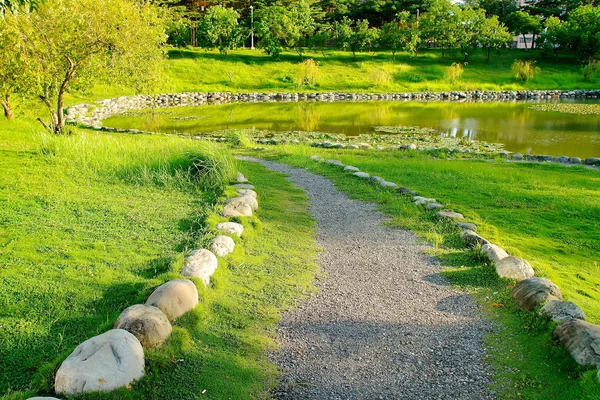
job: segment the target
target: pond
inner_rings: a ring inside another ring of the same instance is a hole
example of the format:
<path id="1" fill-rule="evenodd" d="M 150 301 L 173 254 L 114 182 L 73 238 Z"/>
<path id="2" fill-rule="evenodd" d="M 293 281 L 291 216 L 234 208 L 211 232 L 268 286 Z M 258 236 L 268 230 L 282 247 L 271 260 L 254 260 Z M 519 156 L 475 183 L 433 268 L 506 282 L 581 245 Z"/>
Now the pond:
<path id="1" fill-rule="evenodd" d="M 109 118 L 104 121 L 105 126 L 130 129 L 196 134 L 226 129 L 251 128 L 276 131 L 302 130 L 354 135 L 372 133 L 375 126 L 416 126 L 432 128 L 440 135 L 502 144 L 509 151 L 522 153 L 575 156 L 582 158 L 600 157 L 600 115 L 581 115 L 533 110 L 531 106 L 544 102 L 487 102 L 483 103 L 429 102 L 317 102 L 281 103 L 240 103 L 164 109 L 158 109 Z"/>

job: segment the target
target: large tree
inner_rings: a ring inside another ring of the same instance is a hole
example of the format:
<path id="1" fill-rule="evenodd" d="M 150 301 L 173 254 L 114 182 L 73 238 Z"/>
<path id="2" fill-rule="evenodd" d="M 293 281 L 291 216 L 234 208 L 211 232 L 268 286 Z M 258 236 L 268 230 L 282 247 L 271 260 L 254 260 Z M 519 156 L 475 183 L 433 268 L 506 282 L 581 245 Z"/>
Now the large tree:
<path id="1" fill-rule="evenodd" d="M 517 35 L 522 35 L 525 43 L 525 48 L 527 51 L 527 46 L 526 35 L 531 34 L 532 36 L 531 48 L 535 48 L 535 37 L 541 33 L 542 27 L 541 18 L 536 15 L 532 15 L 523 11 L 517 11 L 512 13 L 506 17 L 505 22 L 510 30 Z"/>
<path id="2" fill-rule="evenodd" d="M 420 39 L 418 25 L 416 19 L 411 16 L 409 12 L 404 11 L 397 14 L 395 20 L 387 23 L 382 26 L 380 34 L 380 46 L 391 51 L 394 60 L 397 51 L 406 51 L 412 54 L 416 53 L 417 47 Z"/>
<path id="3" fill-rule="evenodd" d="M 434 42 L 442 49 L 442 59 L 445 59 L 446 50 L 457 46 L 460 35 L 462 31 L 461 18 L 461 9 L 449 0 L 432 0 L 428 11 L 423 16 L 421 24 L 424 38 Z"/>
<path id="4" fill-rule="evenodd" d="M 477 40 L 479 44 L 486 52 L 486 60 L 490 61 L 491 50 L 495 50 L 498 51 L 503 48 L 508 46 L 512 41 L 512 36 L 504 24 L 502 24 L 497 16 L 492 16 L 485 19 L 477 35 Z"/>
<path id="5" fill-rule="evenodd" d="M 371 48 L 374 41 L 376 41 L 379 36 L 378 31 L 374 28 L 369 28 L 369 23 L 366 19 L 354 22 L 346 16 L 341 21 L 335 24 L 335 38 L 336 46 L 341 49 L 347 50 L 352 52 L 354 59 L 356 59 L 356 53 L 360 51 L 364 51 Z"/>
<path id="6" fill-rule="evenodd" d="M 241 32 L 238 21 L 240 17 L 238 13 L 233 8 L 226 8 L 219 5 L 210 7 L 202 19 L 199 28 L 200 40 L 200 44 L 205 47 L 212 48 L 218 48 L 221 53 L 226 56 L 229 51 L 238 47 L 241 41 Z"/>
<path id="7" fill-rule="evenodd" d="M 162 65 L 163 51 L 160 46 L 166 39 L 165 32 L 159 9 L 150 2 L 139 3 L 132 0 L 54 0 L 41 4 L 36 13 L 8 13 L 0 26 L 4 34 L 13 35 L 16 39 L 12 45 L 17 47 L 6 49 L 6 54 L 22 53 L 26 59 L 29 77 L 36 85 L 39 96 L 50 109 L 50 122 L 39 120 L 50 132 L 59 133 L 64 131 L 65 121 L 63 109 L 65 93 L 70 90 L 87 90 L 96 82 L 123 83 L 134 85 L 140 90 L 159 76 Z"/>

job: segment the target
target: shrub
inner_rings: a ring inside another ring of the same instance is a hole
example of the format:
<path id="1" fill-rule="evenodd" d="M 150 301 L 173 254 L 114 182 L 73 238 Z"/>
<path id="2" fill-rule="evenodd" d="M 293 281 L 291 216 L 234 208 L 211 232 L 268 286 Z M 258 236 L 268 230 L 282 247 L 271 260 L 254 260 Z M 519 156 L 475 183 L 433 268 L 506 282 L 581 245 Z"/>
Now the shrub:
<path id="1" fill-rule="evenodd" d="M 370 76 L 372 81 L 374 85 L 378 87 L 388 85 L 393 82 L 393 78 L 391 73 L 386 70 L 382 68 L 374 68 L 371 72 Z"/>
<path id="2" fill-rule="evenodd" d="M 590 80 L 592 77 L 600 75 L 600 62 L 596 59 L 590 57 L 588 61 L 588 64 L 583 67 L 582 70 L 583 75 L 585 80 Z"/>
<path id="3" fill-rule="evenodd" d="M 463 64 L 459 63 L 452 63 L 452 65 L 447 68 L 445 72 L 445 79 L 450 81 L 454 83 L 455 82 L 460 81 L 461 78 L 463 74 L 464 70 Z"/>
<path id="4" fill-rule="evenodd" d="M 319 73 L 319 68 L 317 63 L 313 58 L 303 61 L 300 66 L 298 85 L 299 87 L 304 86 L 308 86 L 313 85 L 316 83 Z"/>
<path id="5" fill-rule="evenodd" d="M 533 79 L 537 73 L 541 72 L 541 69 L 535 65 L 535 61 L 530 61 L 516 60 L 512 65 L 511 69 L 513 74 L 515 78 L 524 82 L 528 80 Z"/>

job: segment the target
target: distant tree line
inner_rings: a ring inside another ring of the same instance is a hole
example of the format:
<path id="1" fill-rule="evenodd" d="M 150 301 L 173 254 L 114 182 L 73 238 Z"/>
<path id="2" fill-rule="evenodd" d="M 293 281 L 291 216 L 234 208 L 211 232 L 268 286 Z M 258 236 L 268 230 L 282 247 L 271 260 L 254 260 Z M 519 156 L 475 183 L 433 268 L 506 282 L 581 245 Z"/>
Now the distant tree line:
<path id="1" fill-rule="evenodd" d="M 184 0 L 174 5 L 177 10 L 170 24 L 169 43 L 182 47 L 191 43 L 207 48 L 218 48 L 224 56 L 231 50 L 248 44 L 250 33 L 254 34 L 259 48 L 277 58 L 284 49 L 296 51 L 301 57 L 305 49 L 321 50 L 332 48 L 349 51 L 355 56 L 357 52 L 389 51 L 394 55 L 402 51 L 417 55 L 420 48 L 434 46 L 441 49 L 444 59 L 450 49 L 458 53 L 466 63 L 474 52 L 481 48 L 489 61 L 492 54 L 513 44 L 513 35 L 521 35 L 526 48 L 540 48 L 547 54 L 557 55 L 565 51 L 575 51 L 583 60 L 600 54 L 600 22 L 597 0 L 532 0 L 520 9 L 515 0 L 468 0 L 462 5 L 453 4 L 450 0 L 431 0 L 424 2 L 409 0 L 394 1 L 380 0 L 276 0 L 236 1 L 226 0 L 211 2 L 204 12 L 199 11 L 190 0 Z M 253 24 L 250 23 L 250 6 L 254 7 Z"/>

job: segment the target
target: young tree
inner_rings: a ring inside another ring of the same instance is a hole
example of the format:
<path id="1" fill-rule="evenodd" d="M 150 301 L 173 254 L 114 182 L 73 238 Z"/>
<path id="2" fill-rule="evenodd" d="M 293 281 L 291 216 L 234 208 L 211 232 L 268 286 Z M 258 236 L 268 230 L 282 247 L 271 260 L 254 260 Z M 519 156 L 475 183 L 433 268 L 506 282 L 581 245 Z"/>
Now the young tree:
<path id="1" fill-rule="evenodd" d="M 3 22 L 3 28 L 14 34 L 16 39 L 12 45 L 16 47 L 7 49 L 7 54 L 23 53 L 28 66 L 28 79 L 36 83 L 39 96 L 50 109 L 50 124 L 38 119 L 50 132 L 63 133 L 65 122 L 63 108 L 65 93 L 69 90 L 86 90 L 99 81 L 110 83 L 126 83 L 134 85 L 139 89 L 159 76 L 163 57 L 161 45 L 166 38 L 160 10 L 149 2 L 140 4 L 131 0 L 55 0 L 41 4 L 36 13 L 17 13 L 7 14 Z"/>
<path id="2" fill-rule="evenodd" d="M 460 24 L 457 30 L 457 42 L 464 58 L 464 62 L 467 63 L 472 55 L 477 49 L 479 45 L 479 38 L 478 36 L 486 19 L 484 9 L 479 9 L 466 8 L 459 10 L 458 17 Z"/>
<path id="3" fill-rule="evenodd" d="M 318 49 L 322 54 L 324 58 L 327 58 L 326 54 L 324 50 L 329 46 L 333 38 L 333 27 L 327 23 L 319 24 L 313 35 L 309 39 L 309 46 L 313 49 Z"/>
<path id="4" fill-rule="evenodd" d="M 348 17 L 344 17 L 340 22 L 336 23 L 335 28 L 335 35 L 336 46 L 341 49 L 347 50 L 352 52 L 354 59 L 356 59 L 356 52 L 366 50 L 369 46 L 375 36 L 374 32 L 369 28 L 369 24 L 367 20 L 361 20 L 354 23 Z"/>
<path id="5" fill-rule="evenodd" d="M 505 23 L 511 31 L 517 35 L 522 35 L 525 43 L 525 49 L 527 50 L 526 34 L 532 34 L 532 39 L 531 48 L 535 48 L 535 42 L 536 36 L 540 34 L 542 26 L 540 17 L 528 14 L 527 12 L 517 11 L 507 16 Z"/>
<path id="6" fill-rule="evenodd" d="M 241 33 L 238 22 L 240 15 L 233 9 L 218 5 L 209 8 L 199 24 L 200 42 L 203 47 L 212 48 L 218 48 L 221 54 L 227 56 L 228 51 L 232 50 L 238 47 L 241 41 Z"/>
<path id="7" fill-rule="evenodd" d="M 460 8 L 449 0 L 432 0 L 429 10 L 423 15 L 421 24 L 423 30 L 423 34 L 427 39 L 432 40 L 442 49 L 442 60 L 446 59 L 445 58 L 446 49 L 454 48 L 457 44 L 459 35 L 461 31 L 460 15 L 461 11 Z"/>
<path id="8" fill-rule="evenodd" d="M 572 49 L 576 51 L 582 61 L 586 60 L 591 57 L 600 57 L 600 6 L 595 7 L 590 5 L 577 8 L 571 14 L 569 20 L 564 23 L 564 39 Z"/>
<path id="9" fill-rule="evenodd" d="M 512 41 L 512 36 L 508 30 L 499 20 L 498 16 L 494 16 L 485 19 L 477 36 L 477 40 L 478 42 L 486 52 L 486 59 L 489 63 L 490 59 L 491 50 L 499 51 L 501 49 L 508 46 Z"/>
<path id="10" fill-rule="evenodd" d="M 380 46 L 391 51 L 395 62 L 395 56 L 398 51 L 407 51 L 414 55 L 418 44 L 419 36 L 418 24 L 416 24 L 416 20 L 412 19 L 410 13 L 406 11 L 396 14 L 396 20 L 383 25 L 381 29 L 380 42 Z"/>

